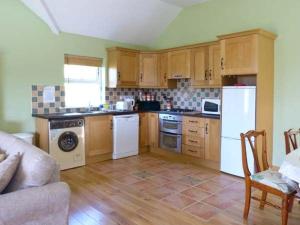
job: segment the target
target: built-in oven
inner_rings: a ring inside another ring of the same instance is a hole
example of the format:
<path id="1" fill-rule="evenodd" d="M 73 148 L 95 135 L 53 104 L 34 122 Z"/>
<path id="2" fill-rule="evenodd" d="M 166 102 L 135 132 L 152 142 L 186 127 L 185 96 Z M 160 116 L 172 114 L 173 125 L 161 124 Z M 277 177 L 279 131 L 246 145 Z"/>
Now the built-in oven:
<path id="1" fill-rule="evenodd" d="M 159 115 L 160 121 L 160 148 L 169 150 L 180 153 L 181 152 L 182 136 L 182 116 L 178 115 L 164 114 L 164 113 Z"/>

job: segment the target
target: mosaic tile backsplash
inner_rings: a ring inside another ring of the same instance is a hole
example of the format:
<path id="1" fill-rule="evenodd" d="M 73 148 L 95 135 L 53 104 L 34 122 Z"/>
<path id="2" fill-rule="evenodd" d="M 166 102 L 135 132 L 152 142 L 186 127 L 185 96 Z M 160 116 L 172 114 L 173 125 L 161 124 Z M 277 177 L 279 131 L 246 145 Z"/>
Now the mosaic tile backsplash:
<path id="1" fill-rule="evenodd" d="M 150 93 L 156 96 L 156 100 L 160 101 L 162 109 L 166 108 L 166 102 L 163 97 L 164 95 L 168 97 L 173 99 L 173 108 L 183 108 L 201 111 L 201 100 L 204 98 L 221 98 L 221 89 L 217 88 L 193 88 L 190 84 L 190 80 L 186 79 L 184 80 L 178 80 L 177 87 L 176 89 L 148 89 L 126 88 L 106 88 L 105 93 L 105 97 L 106 103 L 110 104 L 115 105 L 117 101 L 121 100 L 121 98 L 129 96 L 132 97 L 137 97 L 140 92 L 146 93 Z M 43 103 L 43 93 L 44 85 L 32 85 L 32 114 L 50 114 L 54 113 L 77 112 L 83 112 L 87 110 L 87 108 L 65 108 L 65 91 L 64 86 L 55 85 L 55 103 Z"/>
<path id="2" fill-rule="evenodd" d="M 114 104 L 118 101 L 124 96 L 138 96 L 140 91 L 150 93 L 156 95 L 156 100 L 160 101 L 162 109 L 166 108 L 166 102 L 163 97 L 165 95 L 169 98 L 173 98 L 173 108 L 183 108 L 195 110 L 200 111 L 201 109 L 201 99 L 206 98 L 221 98 L 221 89 L 217 88 L 197 88 L 191 87 L 189 79 L 183 79 L 178 81 L 176 89 L 146 89 L 124 88 L 106 88 L 106 102 L 110 104 Z"/>

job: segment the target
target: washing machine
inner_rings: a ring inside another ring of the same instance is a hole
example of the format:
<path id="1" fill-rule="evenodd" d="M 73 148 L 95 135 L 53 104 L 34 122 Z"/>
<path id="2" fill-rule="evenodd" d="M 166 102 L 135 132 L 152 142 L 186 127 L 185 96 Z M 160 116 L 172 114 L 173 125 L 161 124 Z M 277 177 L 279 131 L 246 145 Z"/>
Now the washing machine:
<path id="1" fill-rule="evenodd" d="M 60 165 L 61 170 L 63 170 L 81 166 L 85 165 L 85 152 L 84 129 L 84 119 L 80 118 L 73 119 L 57 119 L 49 121 L 49 154 L 57 160 Z"/>

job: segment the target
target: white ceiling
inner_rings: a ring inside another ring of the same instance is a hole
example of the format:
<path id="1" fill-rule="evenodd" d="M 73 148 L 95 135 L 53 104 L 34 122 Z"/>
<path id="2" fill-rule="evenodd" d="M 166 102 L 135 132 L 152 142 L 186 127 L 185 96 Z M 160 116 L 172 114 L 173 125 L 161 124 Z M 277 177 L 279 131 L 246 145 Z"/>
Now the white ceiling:
<path id="1" fill-rule="evenodd" d="M 179 13 L 184 7 L 203 2 L 208 0 L 20 0 L 44 21 L 54 33 L 58 34 L 62 32 L 70 33 L 106 39 L 134 44 L 145 45 L 149 44 L 155 40 L 164 30 L 168 25 Z"/>

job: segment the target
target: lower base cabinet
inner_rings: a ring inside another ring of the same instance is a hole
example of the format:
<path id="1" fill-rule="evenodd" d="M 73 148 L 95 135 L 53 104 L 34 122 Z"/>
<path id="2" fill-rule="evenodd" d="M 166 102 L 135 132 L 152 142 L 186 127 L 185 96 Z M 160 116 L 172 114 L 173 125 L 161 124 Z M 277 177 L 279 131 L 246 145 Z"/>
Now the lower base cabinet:
<path id="1" fill-rule="evenodd" d="M 183 154 L 199 158 L 216 162 L 220 162 L 220 121 L 217 119 L 209 119 L 205 118 L 189 117 L 185 116 L 183 119 L 183 139 L 182 152 Z"/>
<path id="2" fill-rule="evenodd" d="M 159 145 L 159 114 L 157 113 L 149 113 L 148 116 L 148 120 L 149 128 L 148 126 L 149 134 L 149 144 L 150 148 L 157 148 Z"/>
<path id="3" fill-rule="evenodd" d="M 138 152 L 144 152 L 148 151 L 152 148 L 157 148 L 159 144 L 158 145 L 159 139 L 159 128 L 158 117 L 158 113 L 140 113 L 139 115 L 140 119 L 139 136 L 139 141 L 140 151 Z"/>
<path id="4" fill-rule="evenodd" d="M 101 161 L 112 158 L 113 144 L 113 135 L 112 131 L 113 127 L 112 116 L 108 115 L 109 116 L 97 116 L 85 117 L 85 134 L 86 162 L 87 164 Z"/>

